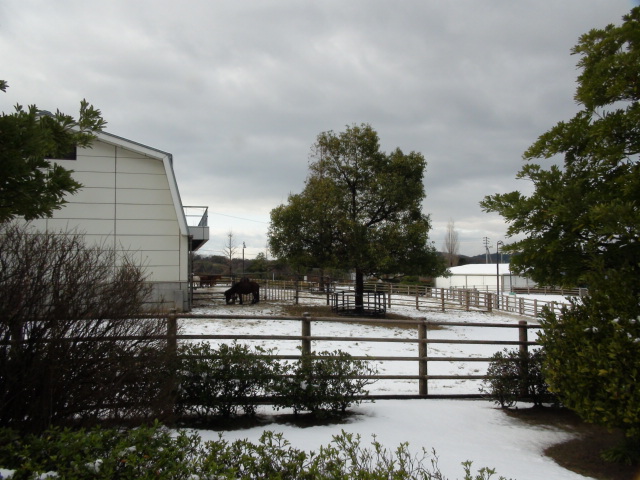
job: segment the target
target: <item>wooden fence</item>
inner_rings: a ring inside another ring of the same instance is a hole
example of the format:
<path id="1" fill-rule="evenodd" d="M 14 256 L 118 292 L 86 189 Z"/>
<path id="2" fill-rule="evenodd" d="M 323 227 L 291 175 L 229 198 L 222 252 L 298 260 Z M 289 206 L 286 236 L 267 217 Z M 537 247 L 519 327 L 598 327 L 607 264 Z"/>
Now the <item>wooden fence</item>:
<path id="1" fill-rule="evenodd" d="M 433 373 L 433 365 L 441 362 L 487 364 L 491 361 L 490 355 L 507 347 L 515 347 L 524 353 L 538 342 L 529 340 L 529 331 L 541 327 L 522 320 L 510 323 L 435 322 L 425 318 L 398 320 L 378 318 L 313 317 L 307 314 L 300 316 L 211 315 L 170 313 L 166 318 L 150 317 L 139 317 L 166 322 L 167 328 L 166 335 L 146 336 L 131 335 L 114 337 L 104 336 L 87 338 L 75 337 L 41 340 L 45 342 L 125 342 L 165 340 L 170 365 L 176 365 L 180 343 L 192 341 L 247 342 L 258 341 L 267 343 L 266 347 L 281 346 L 284 341 L 300 347 L 300 353 L 293 355 L 275 354 L 271 357 L 286 360 L 297 360 L 303 355 L 311 355 L 315 351 L 331 350 L 322 346 L 332 342 L 354 344 L 353 348 L 343 349 L 356 360 L 368 360 L 382 365 L 395 362 L 404 362 L 410 365 L 409 370 L 396 374 L 377 374 L 364 377 L 373 380 L 400 380 L 415 383 L 414 393 L 398 392 L 387 394 L 373 394 L 369 397 L 375 399 L 404 398 L 478 398 L 484 396 L 479 393 L 464 393 L 434 394 L 430 389 L 434 382 L 447 381 L 480 381 L 487 378 L 486 374 L 476 373 L 455 373 L 441 374 Z M 215 322 L 225 320 L 245 320 L 254 322 L 287 321 L 293 325 L 282 335 L 258 333 L 239 333 L 185 334 L 181 333 L 180 323 L 187 320 L 206 320 L 211 322 L 211 330 L 216 331 Z M 400 327 L 402 335 L 395 332 L 389 336 L 340 336 L 315 334 L 316 326 L 323 323 L 337 323 L 353 325 L 352 334 L 359 326 Z M 435 338 L 434 329 L 448 333 L 450 327 L 470 327 L 489 330 L 496 329 L 513 331 L 513 338 L 497 340 L 454 338 Z M 418 346 L 414 355 L 356 355 L 356 345 L 378 344 L 383 342 L 408 344 Z M 435 354 L 434 346 L 443 345 L 480 345 L 492 347 L 489 355 L 465 353 L 457 356 Z M 170 374 L 166 380 L 170 383 L 175 382 L 175 375 Z M 11 345 L 15 340 L 1 341 L 0 345 Z M 171 399 L 167 398 L 166 404 L 171 405 Z"/>
<path id="2" fill-rule="evenodd" d="M 509 294 L 498 295 L 493 292 L 470 289 L 455 289 L 435 288 L 419 286 L 403 286 L 373 283 L 364 285 L 367 292 L 386 292 L 387 309 L 393 306 L 411 306 L 418 310 L 436 310 L 444 312 L 448 310 L 465 310 L 496 311 L 534 318 L 539 317 L 544 308 L 552 309 L 559 316 L 562 311 L 563 304 L 555 301 L 545 301 L 537 299 L 532 299 Z M 348 291 L 353 291 L 351 287 L 339 286 L 325 292 L 320 292 L 311 284 L 291 282 L 278 282 L 266 281 L 261 284 L 261 300 L 270 301 L 283 301 L 301 304 L 310 299 L 314 300 L 325 299 L 328 306 L 332 304 L 331 297 L 336 293 Z"/>
<path id="3" fill-rule="evenodd" d="M 437 322 L 429 321 L 424 318 L 411 320 L 370 319 L 362 318 L 357 320 L 344 318 L 312 317 L 306 314 L 302 317 L 282 317 L 239 315 L 199 315 L 195 314 L 177 315 L 173 314 L 168 317 L 168 329 L 167 338 L 169 353 L 175 354 L 178 343 L 182 341 L 264 341 L 276 344 L 283 342 L 293 342 L 299 344 L 302 354 L 310 355 L 314 351 L 322 351 L 321 345 L 326 342 L 352 342 L 360 344 L 383 342 L 417 344 L 417 356 L 351 356 L 357 360 L 368 360 L 382 363 L 389 362 L 410 362 L 415 363 L 414 371 L 405 374 L 389 375 L 381 374 L 363 377 L 376 380 L 405 380 L 417 382 L 415 394 L 400 393 L 385 395 L 372 395 L 372 398 L 467 398 L 482 397 L 478 394 L 456 394 L 438 395 L 429 393 L 429 382 L 445 380 L 484 380 L 486 375 L 479 374 L 458 374 L 438 375 L 430 374 L 430 365 L 434 362 L 473 362 L 490 363 L 491 357 L 470 356 L 438 356 L 429 354 L 429 346 L 441 344 L 476 345 L 488 345 L 495 346 L 497 351 L 509 346 L 517 346 L 522 353 L 538 343 L 529 340 L 528 330 L 541 328 L 523 321 L 516 323 L 479 323 Z M 230 319 L 259 321 L 284 320 L 300 324 L 297 328 L 298 334 L 293 333 L 285 335 L 243 334 L 179 334 L 179 322 L 184 319 L 206 319 L 212 321 Z M 408 335 L 401 337 L 378 337 L 313 335 L 313 325 L 324 322 L 347 323 L 396 327 L 401 326 Z M 429 337 L 430 329 L 441 327 L 461 327 L 459 326 L 493 329 L 510 329 L 514 331 L 514 340 L 445 339 Z M 298 359 L 301 355 L 272 355 L 276 358 L 290 360 Z M 312 343 L 319 348 L 312 349 Z"/>

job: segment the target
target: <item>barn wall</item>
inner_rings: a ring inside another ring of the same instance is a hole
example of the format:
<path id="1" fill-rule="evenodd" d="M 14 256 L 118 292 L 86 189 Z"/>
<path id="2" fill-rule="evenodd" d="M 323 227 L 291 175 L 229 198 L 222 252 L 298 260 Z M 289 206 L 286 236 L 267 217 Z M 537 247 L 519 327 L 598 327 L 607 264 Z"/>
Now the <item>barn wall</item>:
<path id="1" fill-rule="evenodd" d="M 74 171 L 73 177 L 83 185 L 82 189 L 67 198 L 68 203 L 55 213 L 53 218 L 37 220 L 32 222 L 38 229 L 52 231 L 76 231 L 85 235 L 87 243 L 107 246 L 127 254 L 146 269 L 149 281 L 154 283 L 154 298 L 167 306 L 173 302 L 179 310 L 186 309 L 188 277 L 188 237 L 181 232 L 177 211 L 182 212 L 182 205 L 175 206 L 163 158 L 145 155 L 133 150 L 96 140 L 91 148 L 77 150 L 77 160 L 55 160 L 63 167 Z"/>

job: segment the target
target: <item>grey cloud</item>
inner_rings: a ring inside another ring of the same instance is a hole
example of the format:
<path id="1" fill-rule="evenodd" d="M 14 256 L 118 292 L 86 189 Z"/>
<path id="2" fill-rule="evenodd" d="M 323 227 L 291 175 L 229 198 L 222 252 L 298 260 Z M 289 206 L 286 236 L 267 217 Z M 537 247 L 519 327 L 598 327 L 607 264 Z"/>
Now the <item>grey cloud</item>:
<path id="1" fill-rule="evenodd" d="M 172 153 L 184 204 L 202 204 L 231 215 L 267 223 L 269 211 L 304 186 L 309 150 L 319 132 L 328 130 L 341 131 L 347 124 L 368 122 L 379 132 L 383 150 L 419 151 L 428 159 L 425 211 L 432 215 L 434 243 L 439 246 L 450 217 L 462 233 L 464 253 L 479 253 L 475 238 L 504 236 L 505 226 L 498 217 L 482 213 L 477 203 L 487 194 L 527 187 L 514 180 L 524 151 L 542 132 L 576 112 L 573 96 L 577 71 L 569 50 L 588 29 L 618 22 L 631 7 L 627 0 L 583 0 L 519 2 L 508 0 L 443 2 L 432 0 L 385 1 L 381 0 L 301 2 L 291 0 L 203 1 L 182 2 L 113 0 L 106 2 L 23 0 L 4 0 L 0 6 L 0 53 L 10 90 L 0 97 L 3 112 L 17 102 L 75 113 L 80 99 L 86 98 L 103 110 L 110 132 Z M 263 249 L 266 223 L 236 221 L 235 227 Z M 210 243 L 223 245 L 225 230 L 235 222 L 232 217 L 212 216 L 215 231 L 223 237 Z"/>

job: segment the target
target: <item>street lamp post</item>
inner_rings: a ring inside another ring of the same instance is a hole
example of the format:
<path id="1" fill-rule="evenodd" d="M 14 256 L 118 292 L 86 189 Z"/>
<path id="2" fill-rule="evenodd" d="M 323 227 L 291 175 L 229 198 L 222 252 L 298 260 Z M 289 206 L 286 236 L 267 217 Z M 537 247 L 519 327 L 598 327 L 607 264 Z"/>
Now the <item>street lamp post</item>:
<path id="1" fill-rule="evenodd" d="M 503 241 L 498 241 L 496 245 L 496 275 L 497 285 L 496 283 L 497 291 L 497 308 L 501 307 L 500 306 L 500 284 L 499 263 L 499 249 L 502 244 L 503 246 Z"/>

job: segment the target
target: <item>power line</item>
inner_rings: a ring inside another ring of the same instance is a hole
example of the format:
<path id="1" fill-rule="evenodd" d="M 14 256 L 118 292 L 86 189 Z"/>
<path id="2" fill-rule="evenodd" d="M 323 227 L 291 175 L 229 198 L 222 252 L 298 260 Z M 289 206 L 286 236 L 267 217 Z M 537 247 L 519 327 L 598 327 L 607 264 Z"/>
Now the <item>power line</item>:
<path id="1" fill-rule="evenodd" d="M 251 219 L 236 216 L 209 211 L 208 213 L 227 217 L 247 221 L 258 223 L 267 224 L 270 222 L 267 222 Z"/>

